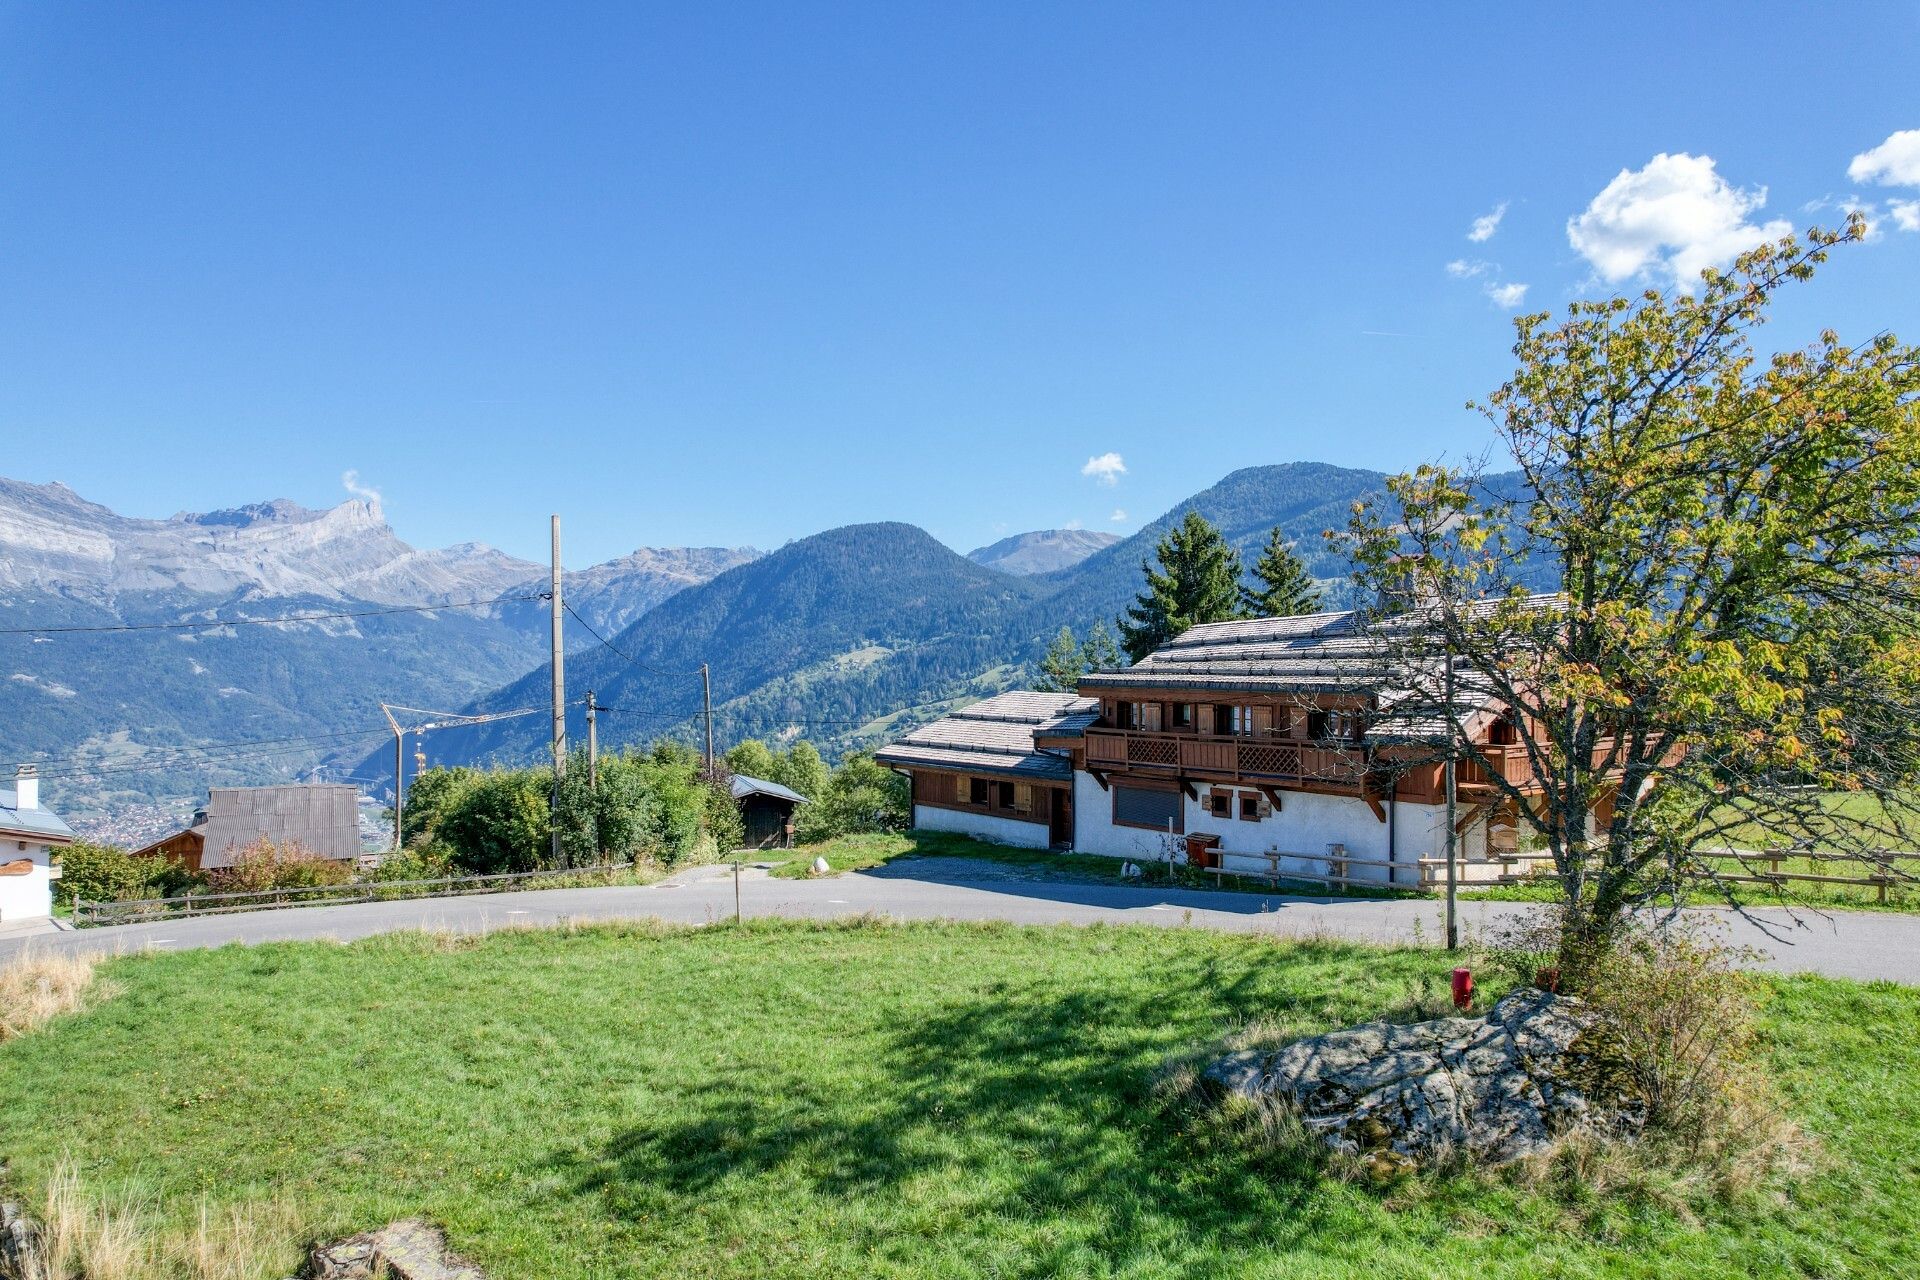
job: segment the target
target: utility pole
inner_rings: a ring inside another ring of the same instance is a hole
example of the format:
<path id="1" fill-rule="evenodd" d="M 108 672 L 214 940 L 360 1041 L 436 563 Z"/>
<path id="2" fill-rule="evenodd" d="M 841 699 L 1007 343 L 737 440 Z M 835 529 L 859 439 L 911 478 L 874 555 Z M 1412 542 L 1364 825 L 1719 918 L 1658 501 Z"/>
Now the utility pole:
<path id="1" fill-rule="evenodd" d="M 381 708 L 389 722 L 395 737 L 395 782 L 393 851 L 397 853 L 402 845 L 403 785 L 404 759 L 404 732 L 388 705 L 381 702 Z"/>
<path id="2" fill-rule="evenodd" d="M 551 574 L 550 597 L 552 689 L 552 744 L 554 783 L 551 807 L 557 807 L 560 780 L 566 764 L 564 672 L 563 603 L 560 528 L 560 516 L 554 513 L 551 518 Z M 560 829 L 557 823 L 552 825 L 551 850 L 554 866 L 562 865 Z"/>
<path id="3" fill-rule="evenodd" d="M 705 728 L 705 759 L 707 775 L 712 776 L 715 768 L 714 737 L 711 697 L 710 672 L 709 664 L 703 663 L 700 669 L 703 685 L 703 697 Z"/>
<path id="4" fill-rule="evenodd" d="M 588 689 L 585 700 L 586 717 L 589 788 L 597 791 L 597 738 L 596 713 L 599 708 L 593 691 Z"/>

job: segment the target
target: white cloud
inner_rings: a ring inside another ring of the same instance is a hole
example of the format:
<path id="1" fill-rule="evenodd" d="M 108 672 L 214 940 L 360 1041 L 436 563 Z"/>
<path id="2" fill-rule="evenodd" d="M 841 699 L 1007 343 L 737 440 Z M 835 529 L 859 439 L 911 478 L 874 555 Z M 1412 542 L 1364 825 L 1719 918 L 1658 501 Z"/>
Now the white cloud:
<path id="1" fill-rule="evenodd" d="M 1516 308 L 1523 304 L 1529 288 L 1529 284 L 1512 282 L 1502 283 L 1489 281 L 1484 287 L 1484 294 L 1498 306 L 1509 309 Z"/>
<path id="2" fill-rule="evenodd" d="M 1509 202 L 1503 201 L 1489 213 L 1474 219 L 1467 235 L 1468 240 L 1475 243 L 1482 243 L 1492 238 L 1496 232 L 1508 208 Z"/>
<path id="3" fill-rule="evenodd" d="M 1109 520 L 1114 523 L 1120 523 L 1125 522 L 1128 518 L 1127 512 L 1123 509 L 1115 508 Z"/>
<path id="4" fill-rule="evenodd" d="M 1081 469 L 1081 475 L 1096 479 L 1100 483 L 1110 486 L 1117 484 L 1118 478 L 1127 471 L 1122 456 L 1116 452 L 1109 452 L 1096 456 L 1090 457 Z"/>
<path id="5" fill-rule="evenodd" d="M 1459 279 L 1473 278 L 1493 269 L 1493 264 L 1482 260 L 1455 259 L 1447 263 L 1445 268 L 1448 274 Z"/>
<path id="6" fill-rule="evenodd" d="M 342 472 L 341 482 L 346 491 L 353 496 L 361 498 L 370 503 L 376 512 L 381 508 L 382 496 L 378 490 L 361 484 L 359 474 L 354 468 Z"/>
<path id="7" fill-rule="evenodd" d="M 1848 170 L 1848 177 L 1854 181 L 1900 186 L 1920 186 L 1920 129 L 1896 131 L 1879 145 L 1852 158 Z"/>
<path id="8" fill-rule="evenodd" d="M 1079 530 L 1084 527 L 1083 522 L 1077 518 L 1066 520 L 1062 527 L 1067 530 Z"/>
<path id="9" fill-rule="evenodd" d="M 1889 204 L 1888 211 L 1895 224 L 1900 230 L 1908 232 L 1920 232 L 1920 201 L 1896 201 Z"/>
<path id="10" fill-rule="evenodd" d="M 1637 275 L 1666 274 L 1677 288 L 1691 291 L 1704 268 L 1722 265 L 1761 242 L 1786 235 L 1792 228 L 1784 219 L 1756 225 L 1747 216 L 1766 204 L 1766 188 L 1737 189 L 1720 176 L 1711 157 L 1660 153 L 1641 170 L 1622 170 L 1594 199 L 1586 210 L 1567 223 L 1568 242 L 1591 263 L 1602 281 L 1615 282 Z"/>

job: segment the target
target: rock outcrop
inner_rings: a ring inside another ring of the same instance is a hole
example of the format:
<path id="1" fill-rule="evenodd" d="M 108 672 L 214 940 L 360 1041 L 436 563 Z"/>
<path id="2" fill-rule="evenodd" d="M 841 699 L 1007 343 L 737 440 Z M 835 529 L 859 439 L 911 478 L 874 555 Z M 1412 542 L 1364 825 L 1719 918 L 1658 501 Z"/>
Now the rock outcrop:
<path id="1" fill-rule="evenodd" d="M 1451 1152 L 1464 1152 L 1481 1164 L 1496 1165 L 1548 1151 L 1556 1139 L 1578 1129 L 1630 1131 L 1638 1125 L 1634 1111 L 1617 1097 L 1596 1100 L 1591 1082 L 1599 1078 L 1584 1042 L 1595 1018 L 1579 1000 L 1529 988 L 1505 997 L 1485 1017 L 1451 1017 L 1410 1025 L 1373 1023 L 1295 1042 L 1277 1050 L 1250 1050 L 1232 1054 L 1207 1069 L 1205 1076 L 1232 1094 L 1294 1106 L 1305 1124 L 1337 1151 L 1365 1157 L 1377 1173 L 1413 1168 Z"/>
<path id="2" fill-rule="evenodd" d="M 307 1274 L 310 1280 L 372 1280 L 383 1276 L 401 1280 L 485 1280 L 484 1272 L 450 1252 L 445 1237 L 437 1228 L 418 1220 L 406 1220 L 314 1250 Z"/>

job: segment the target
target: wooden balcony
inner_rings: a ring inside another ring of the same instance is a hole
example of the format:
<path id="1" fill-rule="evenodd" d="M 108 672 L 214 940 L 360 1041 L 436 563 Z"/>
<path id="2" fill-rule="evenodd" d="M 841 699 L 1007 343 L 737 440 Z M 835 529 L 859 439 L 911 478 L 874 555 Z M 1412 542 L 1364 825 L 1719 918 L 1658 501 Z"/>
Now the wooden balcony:
<path id="1" fill-rule="evenodd" d="M 1362 748 L 1275 736 L 1234 736 L 1089 728 L 1084 735 L 1087 767 L 1143 774 L 1272 785 L 1309 783 L 1359 791 L 1369 767 Z"/>

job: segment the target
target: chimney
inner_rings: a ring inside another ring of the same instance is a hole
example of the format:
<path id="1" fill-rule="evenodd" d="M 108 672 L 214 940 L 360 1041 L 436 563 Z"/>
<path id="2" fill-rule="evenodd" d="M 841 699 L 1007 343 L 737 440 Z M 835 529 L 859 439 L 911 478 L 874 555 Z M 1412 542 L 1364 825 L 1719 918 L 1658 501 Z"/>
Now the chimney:
<path id="1" fill-rule="evenodd" d="M 39 808 L 38 784 L 37 766 L 30 764 L 23 764 L 18 767 L 15 783 L 16 810 L 33 810 Z"/>

